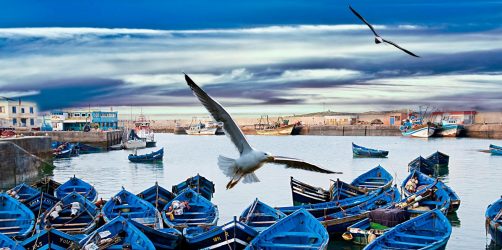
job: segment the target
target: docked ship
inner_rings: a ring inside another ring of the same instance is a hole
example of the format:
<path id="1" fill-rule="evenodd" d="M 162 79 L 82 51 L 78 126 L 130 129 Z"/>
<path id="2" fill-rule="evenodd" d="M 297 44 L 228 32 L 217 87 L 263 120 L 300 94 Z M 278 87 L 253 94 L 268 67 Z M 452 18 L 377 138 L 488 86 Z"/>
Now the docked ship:
<path id="1" fill-rule="evenodd" d="M 409 118 L 411 119 L 406 120 L 402 126 L 400 126 L 400 132 L 401 130 L 403 136 L 408 136 L 422 138 L 428 138 L 434 135 L 436 131 L 436 126 L 433 124 L 429 122 L 424 124 L 422 118 L 414 118 L 413 116 Z"/>
<path id="2" fill-rule="evenodd" d="M 135 128 L 135 132 L 138 137 L 146 142 L 146 147 L 155 147 L 156 143 L 154 133 L 150 126 L 150 121 L 147 120 L 143 114 L 141 114 L 136 121 L 134 121 Z"/>
<path id="3" fill-rule="evenodd" d="M 295 128 L 296 124 L 289 124 L 289 120 L 285 120 L 281 117 L 278 117 L 277 121 L 271 123 L 268 116 L 261 116 L 260 120 L 259 118 L 259 123 L 254 125 L 255 130 L 257 135 L 292 135 Z"/>
<path id="4" fill-rule="evenodd" d="M 453 120 L 446 119 L 441 121 L 441 123 L 437 132 L 437 136 L 444 137 L 458 137 L 461 133 L 464 128 L 454 120 Z"/>
<path id="5" fill-rule="evenodd" d="M 196 119 L 192 119 L 192 121 L 188 129 L 186 129 L 186 133 L 190 135 L 222 135 L 224 134 L 223 127 L 223 123 L 221 122 L 212 122 L 214 121 L 207 122 L 197 121 Z"/>

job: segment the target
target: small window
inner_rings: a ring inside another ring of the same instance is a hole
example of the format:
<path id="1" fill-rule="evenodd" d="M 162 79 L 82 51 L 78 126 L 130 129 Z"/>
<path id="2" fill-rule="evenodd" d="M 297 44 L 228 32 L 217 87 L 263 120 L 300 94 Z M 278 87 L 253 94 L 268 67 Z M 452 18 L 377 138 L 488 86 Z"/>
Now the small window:
<path id="1" fill-rule="evenodd" d="M 30 120 L 30 125 L 33 126 L 34 126 L 35 122 L 34 124 L 34 120 L 32 117 Z"/>
<path id="2" fill-rule="evenodd" d="M 13 118 L 13 125 L 16 125 L 17 123 L 17 119 L 15 118 Z"/>
<path id="3" fill-rule="evenodd" d="M 21 113 L 25 113 L 25 109 L 23 108 L 21 108 Z"/>
<path id="4" fill-rule="evenodd" d="M 17 108 L 16 107 L 12 107 L 12 113 L 17 113 Z"/>
<path id="5" fill-rule="evenodd" d="M 5 111 L 3 106 L 0 106 L 0 113 L 4 113 Z"/>
<path id="6" fill-rule="evenodd" d="M 30 107 L 30 113 L 34 114 L 32 113 L 34 113 L 34 108 L 32 107 Z"/>

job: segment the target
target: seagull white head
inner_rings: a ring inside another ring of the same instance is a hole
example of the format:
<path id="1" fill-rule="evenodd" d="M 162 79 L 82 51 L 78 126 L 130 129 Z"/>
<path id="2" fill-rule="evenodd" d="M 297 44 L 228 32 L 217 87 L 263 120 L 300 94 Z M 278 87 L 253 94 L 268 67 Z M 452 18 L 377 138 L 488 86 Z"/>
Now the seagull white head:
<path id="1" fill-rule="evenodd" d="M 324 173 L 341 173 L 328 170 L 298 159 L 278 156 L 274 156 L 269 153 L 257 150 L 250 146 L 245 136 L 227 111 L 222 106 L 199 87 L 189 76 L 185 74 L 185 80 L 199 100 L 205 107 L 216 121 L 223 122 L 223 126 L 225 133 L 231 140 L 238 150 L 240 154 L 239 159 L 233 159 L 220 155 L 218 158 L 218 165 L 225 175 L 232 178 L 226 187 L 229 189 L 233 187 L 242 179 L 244 183 L 260 182 L 254 172 L 268 162 L 271 163 L 286 165 L 286 168 L 294 168 Z"/>

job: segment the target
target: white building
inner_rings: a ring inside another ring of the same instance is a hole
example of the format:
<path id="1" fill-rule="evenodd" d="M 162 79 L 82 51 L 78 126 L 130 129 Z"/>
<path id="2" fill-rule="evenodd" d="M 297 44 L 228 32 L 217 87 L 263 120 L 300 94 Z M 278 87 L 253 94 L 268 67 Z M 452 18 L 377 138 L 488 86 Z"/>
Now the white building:
<path id="1" fill-rule="evenodd" d="M 28 129 L 35 128 L 39 128 L 40 126 L 39 120 L 37 116 L 37 105 L 32 102 L 27 102 L 19 100 L 15 100 L 4 98 L 0 100 L 0 128 Z"/>

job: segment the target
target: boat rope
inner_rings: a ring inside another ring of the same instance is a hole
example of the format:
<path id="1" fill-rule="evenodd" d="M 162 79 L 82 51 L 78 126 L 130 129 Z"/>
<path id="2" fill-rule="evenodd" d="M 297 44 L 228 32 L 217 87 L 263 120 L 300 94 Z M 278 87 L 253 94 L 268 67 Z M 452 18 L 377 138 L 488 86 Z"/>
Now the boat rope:
<path id="1" fill-rule="evenodd" d="M 247 223 L 249 220 L 251 215 L 253 214 L 258 202 L 258 199 L 256 199 L 253 203 L 249 210 L 244 222 L 245 223 Z"/>
<path id="2" fill-rule="evenodd" d="M 39 211 L 38 212 L 37 218 L 35 218 L 35 224 L 34 229 L 32 235 L 32 236 L 36 233 L 36 229 L 38 225 L 41 212 L 42 209 L 43 197 L 44 192 L 40 191 L 41 194 L 40 199 Z"/>

